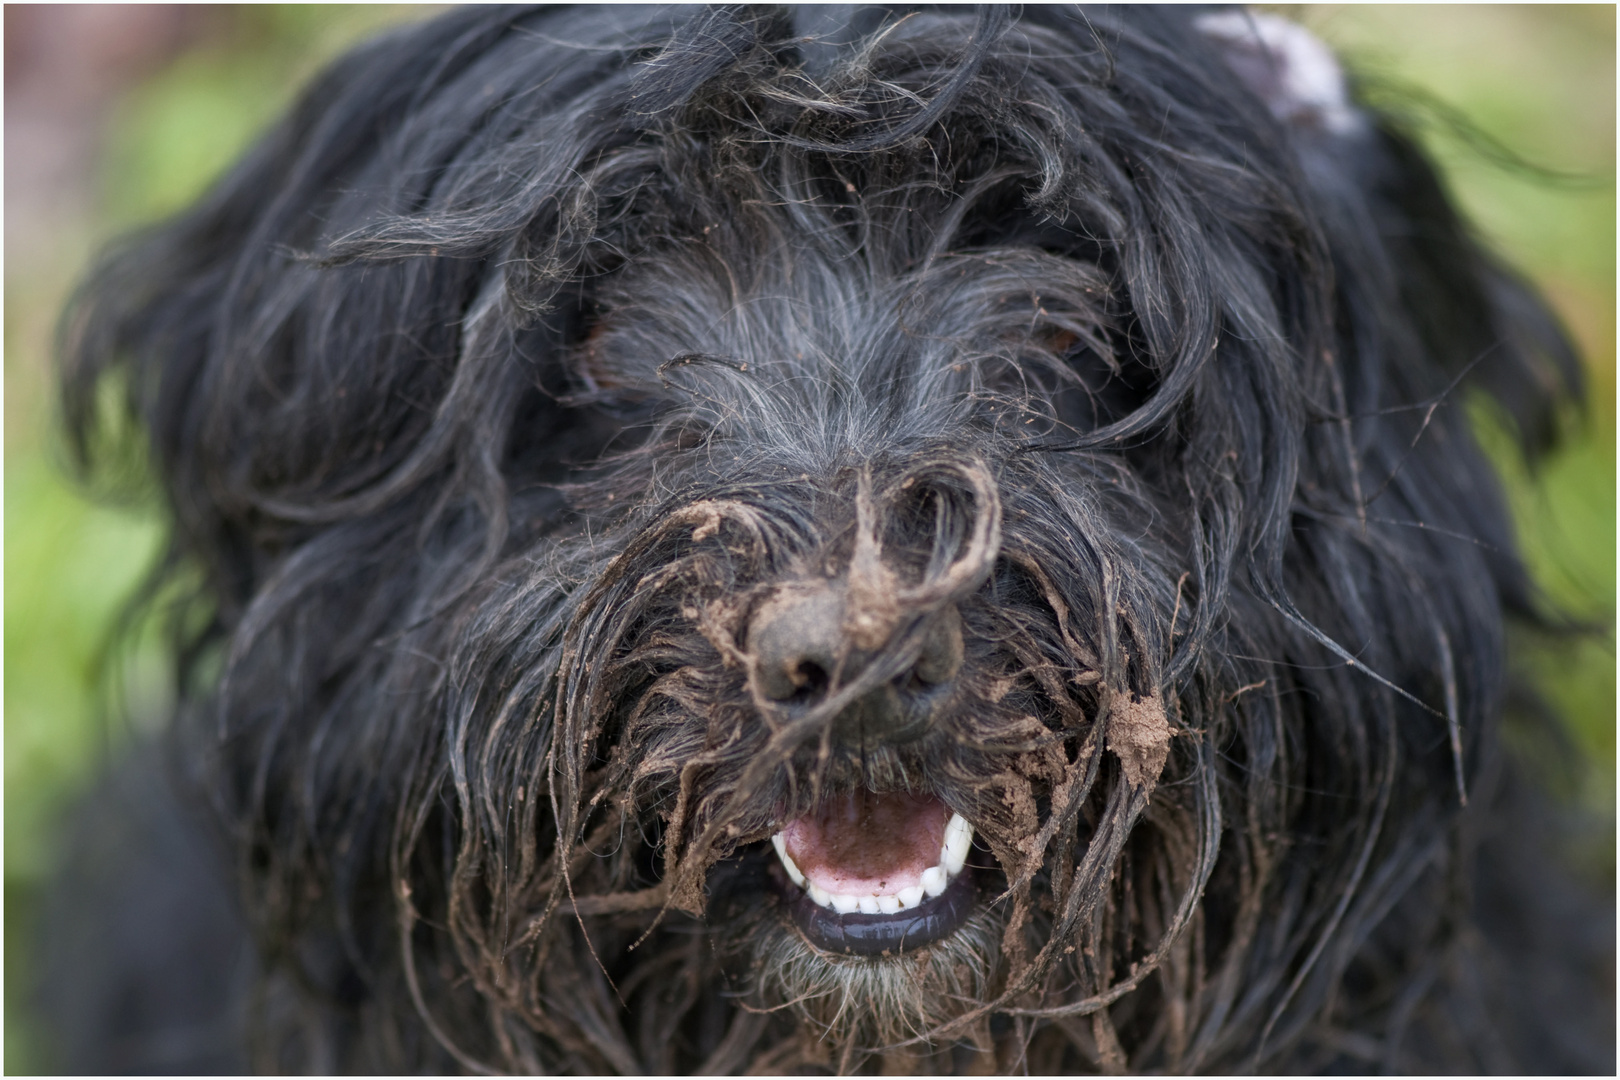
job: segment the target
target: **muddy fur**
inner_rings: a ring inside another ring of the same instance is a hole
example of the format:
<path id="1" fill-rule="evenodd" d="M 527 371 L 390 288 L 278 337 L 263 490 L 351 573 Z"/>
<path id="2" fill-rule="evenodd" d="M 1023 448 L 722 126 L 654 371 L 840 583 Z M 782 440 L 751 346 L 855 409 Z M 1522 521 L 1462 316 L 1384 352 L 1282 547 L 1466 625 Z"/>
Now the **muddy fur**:
<path id="1" fill-rule="evenodd" d="M 318 80 L 287 119 L 193 209 L 112 252 L 68 315 L 66 409 L 81 461 L 114 463 L 142 431 L 174 523 L 157 595 L 171 596 L 181 705 L 171 736 L 190 790 L 222 825 L 263 975 L 254 1067 L 394 1071 L 1197 1070 L 1475 1066 L 1447 1050 L 1490 1019 L 1447 1006 L 1457 950 L 1472 947 L 1467 832 L 1504 701 L 1504 620 L 1535 615 L 1494 480 L 1459 406 L 1466 394 L 1496 394 L 1531 451 L 1545 445 L 1576 368 L 1542 307 L 1470 239 L 1412 142 L 1367 112 L 1280 111 L 1186 11 L 745 9 L 462 10 L 359 49 Z M 930 792 L 975 825 L 976 914 L 956 937 L 901 958 L 839 959 L 816 952 L 786 922 L 768 836 L 831 792 Z M 847 645 L 819 701 L 788 703 L 761 693 L 748 629 L 793 590 L 836 593 Z M 886 708 L 926 649 L 961 632 L 960 669 L 914 706 Z"/>

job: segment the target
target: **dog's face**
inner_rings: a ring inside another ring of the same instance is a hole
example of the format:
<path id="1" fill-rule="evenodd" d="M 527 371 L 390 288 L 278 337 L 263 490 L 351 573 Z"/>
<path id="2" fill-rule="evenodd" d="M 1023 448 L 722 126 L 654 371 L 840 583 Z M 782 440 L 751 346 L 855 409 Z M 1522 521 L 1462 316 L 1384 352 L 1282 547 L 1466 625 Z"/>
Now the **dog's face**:
<path id="1" fill-rule="evenodd" d="M 1410 146 L 1349 103 L 1331 57 L 1287 24 L 1239 15 L 1033 13 L 1017 26 L 996 9 L 818 26 L 731 13 L 455 15 L 341 64 L 219 193 L 102 278 L 104 303 L 81 321 L 77 394 L 123 356 L 172 500 L 178 554 L 204 571 L 210 625 L 187 639 L 200 723 L 186 735 L 236 821 L 251 903 L 267 954 L 339 1001 L 319 1016 L 359 1063 L 674 1071 L 829 1067 L 1194 1068 L 1267 1062 L 1300 1043 L 1348 970 L 1380 1001 L 1442 930 L 1437 915 L 1385 931 L 1387 911 L 1421 893 L 1495 710 L 1503 614 L 1524 592 L 1486 466 L 1445 396 L 1473 363 L 1499 388 L 1544 364 L 1540 324 L 1509 320 L 1511 287 L 1476 253 Z M 1355 974 L 1372 938 L 1387 959 Z M 1540 406 L 1514 391 L 1526 431 Z"/>
<path id="2" fill-rule="evenodd" d="M 594 866 L 604 890 L 654 882 L 660 903 L 703 916 L 745 985 L 830 1030 L 832 1045 L 888 1046 L 973 1014 L 1010 988 L 997 983 L 1003 952 L 1031 971 L 1074 942 L 1166 760 L 1173 730 L 1158 686 L 1179 596 L 1183 633 L 1196 623 L 1195 586 L 1178 580 L 1181 554 L 1154 537 L 1157 498 L 1132 474 L 1080 447 L 1115 440 L 1160 387 L 1160 374 L 1132 346 L 1136 321 L 1097 223 L 1027 209 L 1042 164 L 1004 145 L 995 124 L 955 122 L 947 161 L 933 145 L 896 149 L 871 162 L 811 152 L 774 177 L 774 147 L 716 147 L 687 205 L 639 188 L 623 217 L 650 236 L 651 252 L 612 243 L 623 263 L 592 296 L 588 331 L 568 359 L 579 397 L 646 423 L 573 500 L 613 521 L 625 546 L 595 577 L 549 650 L 611 660 L 608 670 L 561 667 L 556 739 L 576 751 L 568 784 L 620 822 L 627 811 L 653 843 Z M 549 572 L 498 603 L 523 608 L 557 602 Z M 1200 874 L 1186 862 L 1157 883 L 1179 897 Z M 642 503 L 625 518 L 612 515 L 628 490 Z M 1102 833 L 1097 852 L 1076 879 L 1089 839 Z"/>

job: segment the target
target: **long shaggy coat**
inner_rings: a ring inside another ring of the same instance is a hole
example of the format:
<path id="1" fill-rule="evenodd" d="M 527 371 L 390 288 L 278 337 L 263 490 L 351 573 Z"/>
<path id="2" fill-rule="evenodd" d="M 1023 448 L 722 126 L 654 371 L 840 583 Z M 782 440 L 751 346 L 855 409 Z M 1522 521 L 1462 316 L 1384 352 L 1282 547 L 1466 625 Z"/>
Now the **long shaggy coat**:
<path id="1" fill-rule="evenodd" d="M 1488 1069 L 1579 1058 L 1477 933 L 1472 840 L 1490 813 L 1505 690 L 1504 622 L 1536 613 L 1494 479 L 1460 406 L 1493 395 L 1532 451 L 1545 445 L 1576 368 L 1546 311 L 1470 237 L 1414 143 L 1342 93 L 1331 58 L 1278 22 L 1180 10 L 468 9 L 389 35 L 345 58 L 198 205 L 111 253 L 68 315 L 66 396 L 73 446 L 91 464 L 143 442 L 174 523 L 155 595 L 169 596 L 182 704 L 170 734 L 185 793 L 217 822 L 255 958 L 244 1039 L 261 1069 L 545 1071 Z M 933 798 L 973 826 L 973 900 L 951 936 L 897 956 L 837 956 L 802 934 L 770 839 L 784 824 L 854 791 Z M 759 627 L 792 590 L 835 590 L 843 665 L 808 699 L 762 688 Z M 936 653 L 949 678 L 907 682 Z"/>

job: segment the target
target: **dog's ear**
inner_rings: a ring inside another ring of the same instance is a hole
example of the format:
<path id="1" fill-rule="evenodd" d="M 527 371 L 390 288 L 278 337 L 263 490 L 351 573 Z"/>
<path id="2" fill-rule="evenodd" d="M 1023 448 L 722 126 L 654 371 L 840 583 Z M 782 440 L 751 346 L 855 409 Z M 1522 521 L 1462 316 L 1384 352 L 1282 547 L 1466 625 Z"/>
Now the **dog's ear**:
<path id="1" fill-rule="evenodd" d="M 1320 131 L 1332 135 L 1349 135 L 1363 127 L 1363 118 L 1348 98 L 1343 71 L 1334 55 L 1323 43 L 1303 27 L 1277 16 L 1242 9 L 1201 15 L 1193 21 L 1196 28 L 1218 46 L 1228 66 L 1244 86 L 1262 100 L 1276 118 L 1292 127 Z"/>

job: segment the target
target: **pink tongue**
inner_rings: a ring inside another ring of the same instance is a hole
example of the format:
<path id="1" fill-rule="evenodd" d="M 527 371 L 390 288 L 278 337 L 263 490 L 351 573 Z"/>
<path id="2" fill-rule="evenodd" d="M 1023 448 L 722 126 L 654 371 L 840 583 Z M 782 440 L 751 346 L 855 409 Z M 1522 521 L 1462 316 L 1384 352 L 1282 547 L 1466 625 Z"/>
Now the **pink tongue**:
<path id="1" fill-rule="evenodd" d="M 878 794 L 863 790 L 826 799 L 815 812 L 788 823 L 782 834 L 787 854 L 806 877 L 829 893 L 858 896 L 889 895 L 920 884 L 922 872 L 939 863 L 944 832 L 950 813 L 937 798 L 897 793 Z"/>

